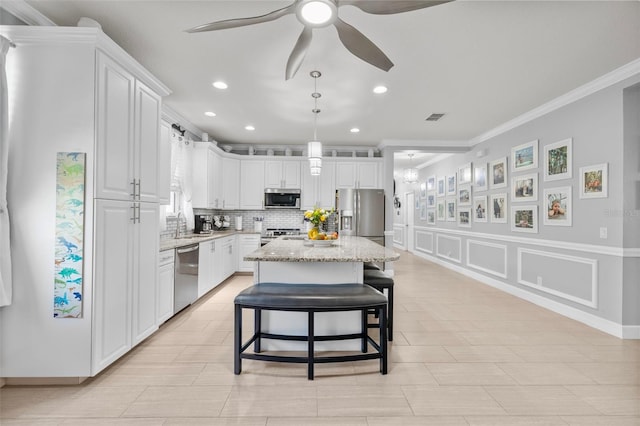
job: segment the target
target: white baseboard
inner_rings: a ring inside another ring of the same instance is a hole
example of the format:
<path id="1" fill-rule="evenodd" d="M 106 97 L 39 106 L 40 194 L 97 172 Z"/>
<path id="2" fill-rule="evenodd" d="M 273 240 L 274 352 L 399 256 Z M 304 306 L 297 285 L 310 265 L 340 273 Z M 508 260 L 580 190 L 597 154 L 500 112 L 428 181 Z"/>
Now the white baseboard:
<path id="1" fill-rule="evenodd" d="M 0 388 L 2 388 L 6 383 L 5 384 L 5 380 L 4 378 L 0 378 Z"/>
<path id="2" fill-rule="evenodd" d="M 640 326 L 625 326 L 546 298 L 492 278 L 472 271 L 460 266 L 447 262 L 435 257 L 418 252 L 413 252 L 413 254 L 474 279 L 482 283 L 500 290 L 569 318 L 616 337 L 623 339 L 640 339 Z"/>

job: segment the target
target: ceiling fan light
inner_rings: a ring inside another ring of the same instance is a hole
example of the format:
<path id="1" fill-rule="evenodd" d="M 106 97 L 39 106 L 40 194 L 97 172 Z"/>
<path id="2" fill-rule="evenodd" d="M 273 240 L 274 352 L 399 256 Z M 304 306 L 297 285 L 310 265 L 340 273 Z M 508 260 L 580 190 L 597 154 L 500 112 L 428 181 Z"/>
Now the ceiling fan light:
<path id="1" fill-rule="evenodd" d="M 334 2 L 330 0 L 304 0 L 300 2 L 297 11 L 298 19 L 304 24 L 316 27 L 321 27 L 333 23 L 337 16 L 337 8 Z"/>

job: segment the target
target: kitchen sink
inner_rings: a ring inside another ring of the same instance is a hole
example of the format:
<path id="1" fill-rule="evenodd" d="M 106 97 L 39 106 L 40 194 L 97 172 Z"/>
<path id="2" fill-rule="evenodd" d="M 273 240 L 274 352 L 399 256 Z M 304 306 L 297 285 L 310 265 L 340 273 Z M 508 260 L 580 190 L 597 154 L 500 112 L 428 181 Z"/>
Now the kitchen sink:
<path id="1" fill-rule="evenodd" d="M 285 240 L 304 240 L 307 238 L 304 236 L 286 236 L 282 238 Z"/>

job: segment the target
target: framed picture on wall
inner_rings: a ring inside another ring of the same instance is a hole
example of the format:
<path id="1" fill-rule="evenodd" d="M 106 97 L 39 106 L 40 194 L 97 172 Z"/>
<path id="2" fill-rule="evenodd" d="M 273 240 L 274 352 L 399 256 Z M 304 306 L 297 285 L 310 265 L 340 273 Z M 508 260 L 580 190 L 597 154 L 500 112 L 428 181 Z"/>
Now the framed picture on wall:
<path id="1" fill-rule="evenodd" d="M 435 209 L 427 209 L 427 224 L 434 225 L 436 221 L 436 214 Z"/>
<path id="2" fill-rule="evenodd" d="M 544 146 L 544 181 L 552 181 L 571 178 L 572 176 L 572 139 L 570 138 L 555 143 Z"/>
<path id="3" fill-rule="evenodd" d="M 473 202 L 472 206 L 473 210 L 473 222 L 487 222 L 488 213 L 487 206 L 487 195 L 483 196 L 477 196 L 473 197 Z"/>
<path id="4" fill-rule="evenodd" d="M 511 206 L 511 213 L 512 219 L 511 226 L 511 230 L 517 232 L 538 233 L 537 216 L 538 205 L 520 205 L 518 206 Z"/>
<path id="5" fill-rule="evenodd" d="M 446 178 L 445 176 L 441 176 L 437 178 L 436 187 L 436 192 L 438 197 L 442 197 L 445 196 L 445 186 Z"/>
<path id="6" fill-rule="evenodd" d="M 420 209 L 420 205 L 419 192 L 415 190 L 414 191 L 414 195 L 415 209 L 418 210 Z"/>
<path id="7" fill-rule="evenodd" d="M 461 206 L 466 206 L 471 205 L 471 186 L 467 184 L 468 185 L 460 185 L 458 191 L 458 205 Z"/>
<path id="8" fill-rule="evenodd" d="M 424 200 L 426 197 L 426 183 L 424 182 L 423 181 L 420 185 L 420 199 Z"/>
<path id="9" fill-rule="evenodd" d="M 427 193 L 427 208 L 434 208 L 436 203 L 435 202 L 436 198 L 435 193 Z"/>
<path id="10" fill-rule="evenodd" d="M 447 198 L 446 201 L 446 220 L 449 221 L 455 222 L 456 220 L 456 202 L 455 198 Z"/>
<path id="11" fill-rule="evenodd" d="M 474 179 L 474 187 L 473 185 L 474 192 L 484 191 L 488 189 L 487 170 L 487 163 L 483 163 L 479 165 L 475 164 L 473 169 Z"/>
<path id="12" fill-rule="evenodd" d="M 446 194 L 449 195 L 456 195 L 456 175 L 455 174 L 447 177 Z"/>
<path id="13" fill-rule="evenodd" d="M 580 198 L 608 198 L 608 163 L 601 164 L 583 167 L 580 168 Z"/>
<path id="14" fill-rule="evenodd" d="M 490 202 L 490 215 L 492 223 L 507 223 L 508 214 L 507 209 L 508 204 L 507 201 L 507 193 L 499 193 L 497 194 L 492 194 Z"/>
<path id="15" fill-rule="evenodd" d="M 436 178 L 434 174 L 433 176 L 429 176 L 426 181 L 426 190 L 429 191 L 435 191 L 436 182 Z"/>
<path id="16" fill-rule="evenodd" d="M 436 205 L 436 217 L 438 221 L 444 221 L 446 220 L 446 216 L 445 212 L 446 204 L 445 199 L 438 199 Z"/>
<path id="17" fill-rule="evenodd" d="M 458 184 L 462 184 L 471 183 L 472 179 L 472 163 L 468 163 L 459 167 L 458 172 Z"/>
<path id="18" fill-rule="evenodd" d="M 506 188 L 508 179 L 507 164 L 507 157 L 502 157 L 491 162 L 489 166 L 489 178 L 491 185 L 490 184 L 491 189 Z"/>
<path id="19" fill-rule="evenodd" d="M 538 197 L 538 173 L 523 175 L 516 176 L 512 178 L 512 202 L 533 201 L 537 201 Z"/>
<path id="20" fill-rule="evenodd" d="M 537 168 L 538 164 L 538 139 L 530 142 L 513 147 L 511 151 L 512 171 L 517 172 Z"/>
<path id="21" fill-rule="evenodd" d="M 544 189 L 544 204 L 545 210 L 543 223 L 545 225 L 556 226 L 572 226 L 572 189 L 571 185 L 566 187 L 548 188 Z"/>
<path id="22" fill-rule="evenodd" d="M 423 201 L 420 201 L 420 207 L 419 216 L 420 220 L 426 220 L 426 203 L 423 199 Z"/>
<path id="23" fill-rule="evenodd" d="M 464 208 L 460 208 L 458 211 L 458 226 L 463 227 L 471 227 L 471 210 L 468 206 Z"/>

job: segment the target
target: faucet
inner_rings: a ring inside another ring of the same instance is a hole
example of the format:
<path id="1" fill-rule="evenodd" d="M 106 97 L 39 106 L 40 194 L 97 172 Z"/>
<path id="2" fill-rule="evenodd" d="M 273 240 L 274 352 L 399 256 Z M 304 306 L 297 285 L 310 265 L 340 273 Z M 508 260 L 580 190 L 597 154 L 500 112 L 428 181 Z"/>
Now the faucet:
<path id="1" fill-rule="evenodd" d="M 176 219 L 176 230 L 175 237 L 176 239 L 180 238 L 180 218 L 182 214 L 182 213 L 180 210 L 177 214 Z"/>

